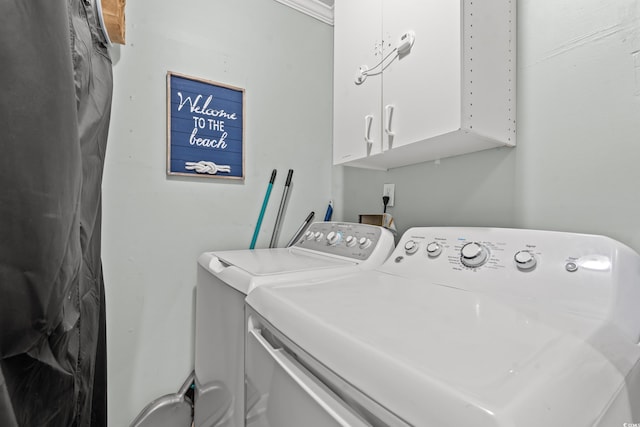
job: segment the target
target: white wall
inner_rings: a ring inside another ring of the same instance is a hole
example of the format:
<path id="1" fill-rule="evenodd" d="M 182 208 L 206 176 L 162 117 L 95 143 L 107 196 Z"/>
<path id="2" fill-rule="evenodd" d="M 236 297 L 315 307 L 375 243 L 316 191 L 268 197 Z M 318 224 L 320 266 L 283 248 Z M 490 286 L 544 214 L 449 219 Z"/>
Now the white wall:
<path id="1" fill-rule="evenodd" d="M 518 0 L 518 146 L 513 149 L 503 148 L 462 156 L 381 172 L 344 168 L 344 220 L 356 221 L 359 213 L 379 212 L 382 208 L 382 184 L 396 183 L 396 205 L 387 211 L 393 214 L 400 232 L 411 226 L 452 225 L 519 227 L 572 231 L 607 235 L 625 243 L 640 251 L 640 104 L 640 3 L 636 0 Z"/>
<path id="2" fill-rule="evenodd" d="M 381 172 L 331 166 L 331 128 L 332 28 L 270 0 L 192 0 L 188 2 L 139 0 L 127 3 L 127 46 L 113 48 L 115 80 L 114 106 L 104 183 L 104 232 L 103 253 L 108 309 L 110 426 L 126 426 L 147 402 L 163 394 L 174 392 L 192 368 L 195 259 L 203 250 L 248 247 L 271 170 L 276 167 L 279 173 L 258 245 L 268 245 L 287 169 L 295 169 L 294 182 L 280 243 L 287 240 L 311 209 L 321 218 L 330 195 L 336 199 L 336 219 L 356 221 L 359 213 L 380 212 L 382 183 L 396 183 L 396 206 L 391 209 L 401 232 L 413 225 L 469 225 L 536 228 L 607 234 L 640 250 L 640 166 L 640 3 L 636 0 L 518 0 L 518 146 L 514 149 L 498 149 Z M 165 177 L 165 73 L 170 70 L 246 88 L 246 177 L 245 184 Z"/>
<path id="3" fill-rule="evenodd" d="M 176 392 L 193 367 L 194 288 L 197 256 L 205 250 L 248 248 L 271 172 L 276 167 L 278 174 L 257 247 L 268 247 L 288 168 L 295 170 L 279 244 L 284 245 L 312 209 L 322 218 L 332 191 L 331 142 L 332 28 L 272 0 L 192 0 L 185 2 L 165 0 L 139 0 L 126 3 L 127 45 L 112 47 L 115 80 L 113 110 L 104 180 L 103 260 L 107 297 L 109 384 L 109 426 L 127 426 L 148 402 L 162 395 Z M 246 182 L 166 177 L 166 71 L 177 72 L 245 88 L 246 115 L 245 120 Z"/>

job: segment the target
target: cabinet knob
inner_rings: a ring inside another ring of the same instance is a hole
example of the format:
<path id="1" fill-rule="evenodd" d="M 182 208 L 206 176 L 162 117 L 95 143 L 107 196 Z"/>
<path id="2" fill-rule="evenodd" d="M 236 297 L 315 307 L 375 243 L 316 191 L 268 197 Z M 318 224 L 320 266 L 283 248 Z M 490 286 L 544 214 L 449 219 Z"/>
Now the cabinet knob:
<path id="1" fill-rule="evenodd" d="M 395 135 L 393 131 L 391 129 L 392 118 L 394 109 L 393 105 L 390 104 L 385 106 L 385 133 L 390 136 L 394 136 Z"/>
<path id="2" fill-rule="evenodd" d="M 373 115 L 366 115 L 365 118 L 365 134 L 364 138 L 366 142 L 369 146 L 373 144 L 373 138 L 372 140 L 370 136 L 372 121 L 373 123 Z"/>

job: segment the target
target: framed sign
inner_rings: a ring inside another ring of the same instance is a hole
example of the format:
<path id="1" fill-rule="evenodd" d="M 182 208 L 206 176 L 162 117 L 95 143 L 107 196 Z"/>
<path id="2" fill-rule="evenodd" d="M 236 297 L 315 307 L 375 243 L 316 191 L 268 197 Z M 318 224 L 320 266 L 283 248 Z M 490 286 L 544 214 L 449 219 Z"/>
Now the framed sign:
<path id="1" fill-rule="evenodd" d="M 167 175 L 175 175 L 244 180 L 244 89 L 170 72 L 167 72 Z"/>

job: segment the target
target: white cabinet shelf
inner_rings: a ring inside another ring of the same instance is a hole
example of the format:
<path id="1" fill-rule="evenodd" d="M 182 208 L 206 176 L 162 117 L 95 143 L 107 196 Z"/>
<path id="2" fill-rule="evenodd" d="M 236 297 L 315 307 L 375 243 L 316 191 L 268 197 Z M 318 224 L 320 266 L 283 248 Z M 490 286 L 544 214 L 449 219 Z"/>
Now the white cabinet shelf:
<path id="1" fill-rule="evenodd" d="M 516 80 L 516 27 L 516 0 L 465 0 L 458 2 L 403 0 L 351 0 L 335 4 L 334 67 L 334 164 L 380 169 L 387 169 L 502 146 L 514 146 L 516 142 Z M 393 50 L 399 43 L 401 35 L 409 31 L 415 33 L 415 42 L 408 54 L 399 56 Z M 370 68 L 369 75 L 358 85 L 355 80 L 362 65 Z M 381 67 L 375 66 L 388 56 Z"/>

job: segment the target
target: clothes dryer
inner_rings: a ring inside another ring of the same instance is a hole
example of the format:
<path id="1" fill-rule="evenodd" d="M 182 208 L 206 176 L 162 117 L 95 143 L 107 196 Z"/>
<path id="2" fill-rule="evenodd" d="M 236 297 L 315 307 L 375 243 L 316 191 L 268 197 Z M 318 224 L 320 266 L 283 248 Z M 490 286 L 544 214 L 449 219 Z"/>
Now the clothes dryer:
<path id="1" fill-rule="evenodd" d="M 415 228 L 407 231 L 388 260 L 381 267 L 314 286 L 302 282 L 258 289 L 247 297 L 247 387 L 256 390 L 252 398 L 247 394 L 247 427 L 350 426 L 537 427 L 636 425 L 640 420 L 640 257 L 631 249 L 607 237 L 543 231 L 476 228 Z"/>
<path id="2" fill-rule="evenodd" d="M 370 225 L 335 222 L 316 222 L 289 248 L 262 249 L 207 252 L 200 256 L 198 262 L 196 308 L 195 377 L 196 386 L 194 419 L 195 427 L 225 426 L 234 427 L 244 426 L 244 346 L 245 328 L 244 298 L 254 290 L 264 286 L 294 281 L 298 282 L 315 283 L 369 269 L 380 265 L 394 249 L 394 238 L 392 233 L 384 228 Z"/>

